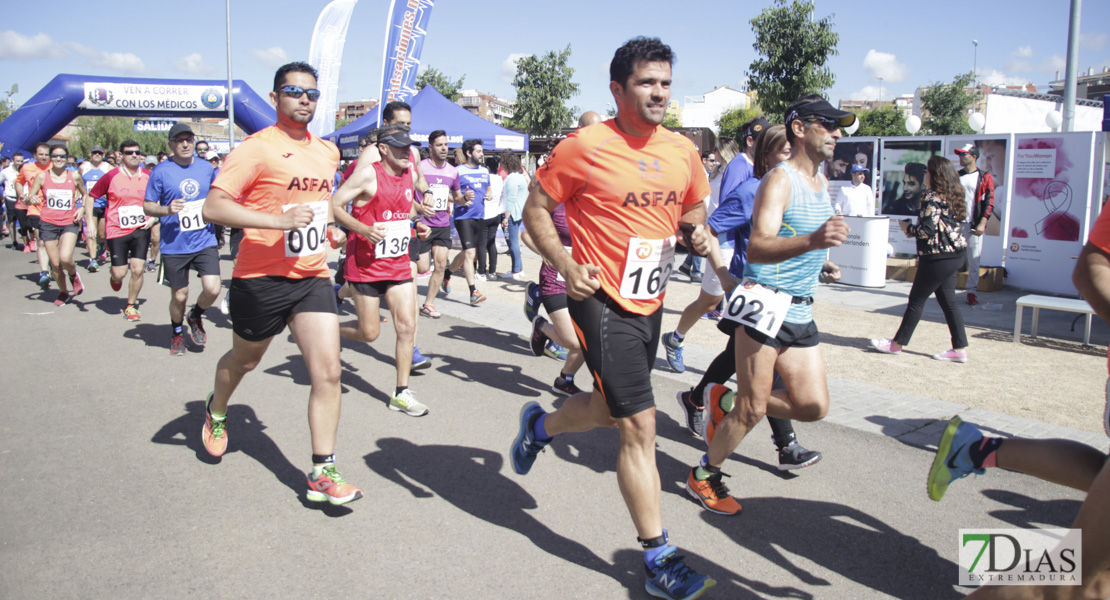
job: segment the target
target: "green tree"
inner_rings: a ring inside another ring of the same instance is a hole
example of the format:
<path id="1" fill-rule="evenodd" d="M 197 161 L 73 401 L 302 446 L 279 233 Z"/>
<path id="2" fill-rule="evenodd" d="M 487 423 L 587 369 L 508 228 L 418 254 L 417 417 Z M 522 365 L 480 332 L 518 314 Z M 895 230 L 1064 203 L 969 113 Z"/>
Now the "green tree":
<path id="1" fill-rule="evenodd" d="M 512 83 L 517 91 L 514 115 L 509 124 L 511 128 L 534 135 L 551 135 L 573 122 L 577 109 L 566 105 L 567 100 L 578 93 L 579 85 L 571 80 L 575 70 L 567 65 L 572 49 L 569 43 L 562 51 L 549 51 L 541 57 L 533 55 L 521 58 L 517 63 L 517 72 Z"/>
<path id="2" fill-rule="evenodd" d="M 760 116 L 764 116 L 763 110 L 757 104 L 751 103 L 748 108 L 733 108 L 726 111 L 716 120 L 716 123 L 720 136 L 733 138 L 738 144 L 742 146 L 741 135 L 741 129 L 742 125 L 755 118 Z"/>
<path id="3" fill-rule="evenodd" d="M 457 80 L 453 81 L 443 73 L 433 67 L 429 67 L 417 75 L 416 88 L 418 91 L 424 87 L 430 85 L 447 98 L 453 102 L 457 101 L 461 95 L 460 90 L 464 84 L 465 74 Z"/>
<path id="4" fill-rule="evenodd" d="M 76 121 L 76 132 L 67 145 L 69 152 L 77 157 L 88 157 L 91 146 L 98 145 L 109 151 L 118 150 L 121 142 L 129 139 L 138 142 L 141 151 L 146 154 L 155 154 L 161 151 L 168 151 L 167 138 L 166 133 L 154 132 L 134 132 L 133 119 L 126 117 L 105 117 L 81 116 Z"/>
<path id="5" fill-rule="evenodd" d="M 662 124 L 663 127 L 670 129 L 674 129 L 682 127 L 681 121 L 675 113 L 667 113 L 664 117 Z"/>
<path id="6" fill-rule="evenodd" d="M 952 83 L 935 82 L 921 94 L 923 110 L 926 115 L 922 123 L 922 130 L 924 134 L 939 135 L 973 134 L 974 132 L 967 123 L 968 109 L 974 98 L 966 89 L 974 83 L 974 73 L 968 72 L 956 76 Z"/>
<path id="7" fill-rule="evenodd" d="M 347 125 L 352 122 L 352 119 L 340 118 L 336 120 L 335 131 Z"/>
<path id="8" fill-rule="evenodd" d="M 893 106 L 888 106 L 869 110 L 863 110 L 856 113 L 860 123 L 859 130 L 853 135 L 862 136 L 905 136 L 910 134 L 905 127 L 905 115 L 901 110 Z"/>
<path id="9" fill-rule="evenodd" d="M 771 122 L 781 122 L 785 108 L 797 98 L 807 93 L 821 93 L 835 84 L 835 78 L 827 63 L 830 57 L 838 54 L 836 47 L 840 37 L 833 29 L 832 15 L 818 20 L 810 20 L 815 8 L 811 0 L 775 0 L 775 7 L 764 9 L 761 14 L 751 20 L 755 41 L 753 45 L 759 57 L 751 63 L 747 72 L 750 88 L 758 93 L 759 102 Z"/>

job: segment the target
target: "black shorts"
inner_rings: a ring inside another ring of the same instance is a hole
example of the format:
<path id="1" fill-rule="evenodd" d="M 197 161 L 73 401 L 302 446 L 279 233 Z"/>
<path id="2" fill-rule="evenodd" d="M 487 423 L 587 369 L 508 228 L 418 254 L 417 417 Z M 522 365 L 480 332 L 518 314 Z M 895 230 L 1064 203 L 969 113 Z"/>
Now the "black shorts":
<path id="1" fill-rule="evenodd" d="M 81 227 L 78 223 L 72 223 L 65 225 L 56 225 L 48 223 L 40 223 L 39 232 L 39 237 L 40 241 L 52 241 L 59 240 L 63 234 L 68 233 L 75 235 L 79 235 Z"/>
<path id="2" fill-rule="evenodd" d="M 239 228 L 232 228 L 230 231 L 230 256 L 232 260 L 236 260 L 240 243 L 244 236 L 243 229 Z"/>
<path id="3" fill-rule="evenodd" d="M 14 214 L 14 218 L 18 223 L 20 232 L 25 234 L 29 231 L 27 209 L 13 209 Z"/>
<path id="4" fill-rule="evenodd" d="M 627 312 L 601 290 L 582 301 L 568 299 L 568 310 L 579 334 L 586 363 L 594 377 L 594 386 L 603 396 L 613 418 L 627 418 L 655 406 L 650 373 L 653 368 L 660 339 L 662 309 L 646 316 Z"/>
<path id="5" fill-rule="evenodd" d="M 764 345 L 779 349 L 785 349 L 793 347 L 802 348 L 814 347 L 819 345 L 819 335 L 818 328 L 813 320 L 806 324 L 796 324 L 784 322 L 775 338 L 770 338 L 764 334 L 748 326 L 744 326 L 744 330 L 750 338 Z"/>
<path id="6" fill-rule="evenodd" d="M 220 277 L 219 256 L 218 252 L 213 245 L 195 253 L 176 255 L 161 253 L 163 266 L 162 273 L 162 282 L 172 289 L 178 289 L 187 288 L 189 284 L 188 278 L 190 269 L 195 270 L 199 278 L 210 275 Z"/>
<path id="7" fill-rule="evenodd" d="M 421 240 L 415 235 L 410 238 L 409 249 L 410 262 L 414 262 L 418 261 L 421 253 L 422 245 Z"/>
<path id="8" fill-rule="evenodd" d="M 17 212 L 15 208 L 16 204 L 15 200 L 5 200 L 5 210 L 7 221 L 9 225 L 14 225 L 18 219 Z"/>
<path id="9" fill-rule="evenodd" d="M 106 240 L 111 257 L 111 263 L 112 267 L 124 266 L 128 264 L 129 259 L 134 259 L 146 261 L 151 234 L 149 230 L 139 228 L 123 236 Z"/>
<path id="10" fill-rule="evenodd" d="M 455 221 L 455 226 L 459 236 L 460 243 L 463 249 L 472 249 L 477 247 L 477 243 L 479 231 L 482 227 L 483 219 L 461 219 Z"/>
<path id="11" fill-rule="evenodd" d="M 361 295 L 376 298 L 385 296 L 387 290 L 395 286 L 413 282 L 412 277 L 404 280 L 375 281 L 365 282 L 347 281 L 353 290 Z"/>
<path id="12" fill-rule="evenodd" d="M 94 205 L 93 212 L 93 217 L 99 219 L 105 218 L 105 213 L 106 207 L 99 207 Z"/>
<path id="13" fill-rule="evenodd" d="M 26 223 L 26 228 L 29 230 L 39 230 L 41 227 L 41 219 L 39 215 L 31 215 L 27 214 L 29 215 L 25 215 Z"/>
<path id="14" fill-rule="evenodd" d="M 568 308 L 567 294 L 560 294 L 546 295 L 541 298 L 543 307 L 549 315 L 556 311 Z"/>
<path id="15" fill-rule="evenodd" d="M 334 291 L 328 279 L 324 278 L 293 279 L 279 276 L 265 276 L 256 278 L 233 278 L 229 290 L 229 312 L 235 333 L 247 341 L 256 342 L 265 340 L 279 334 L 285 329 L 288 319 L 295 313 L 312 312 L 338 314 Z"/>
<path id="16" fill-rule="evenodd" d="M 431 252 L 432 248 L 436 246 L 442 247 L 450 249 L 451 245 L 450 225 L 442 227 L 430 227 L 431 231 L 427 239 L 421 241 L 420 253 L 423 254 Z"/>

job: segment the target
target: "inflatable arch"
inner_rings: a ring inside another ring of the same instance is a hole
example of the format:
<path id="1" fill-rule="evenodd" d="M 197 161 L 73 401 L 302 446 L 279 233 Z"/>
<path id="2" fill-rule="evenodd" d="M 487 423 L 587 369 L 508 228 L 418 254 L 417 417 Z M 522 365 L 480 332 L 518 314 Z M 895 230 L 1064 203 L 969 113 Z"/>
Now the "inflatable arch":
<path id="1" fill-rule="evenodd" d="M 39 142 L 48 141 L 77 116 L 118 116 L 192 118 L 228 117 L 227 82 L 215 80 L 156 79 L 106 77 L 60 74 L 0 124 L 0 156 L 9 157 L 16 151 L 27 153 Z M 231 100 L 234 104 L 235 122 L 248 135 L 277 122 L 274 108 L 241 80 L 234 80 Z"/>

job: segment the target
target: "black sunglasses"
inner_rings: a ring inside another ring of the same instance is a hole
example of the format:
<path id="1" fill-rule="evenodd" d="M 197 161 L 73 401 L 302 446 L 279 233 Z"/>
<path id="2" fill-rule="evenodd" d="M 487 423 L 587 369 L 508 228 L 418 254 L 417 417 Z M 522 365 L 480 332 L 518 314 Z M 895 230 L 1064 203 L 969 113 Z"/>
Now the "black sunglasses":
<path id="1" fill-rule="evenodd" d="M 50 157 L 53 158 L 57 158 L 64 159 L 68 158 L 68 154 L 51 154 Z"/>
<path id="2" fill-rule="evenodd" d="M 308 99 L 314 102 L 318 100 L 320 96 L 320 91 L 317 89 L 306 89 L 293 85 L 287 85 L 280 88 L 278 91 L 296 99 L 300 98 L 303 94 L 307 94 Z"/>
<path id="3" fill-rule="evenodd" d="M 830 134 L 841 128 L 840 122 L 836 120 L 818 116 L 813 118 L 803 119 L 804 122 L 811 123 L 816 123 L 822 125 Z"/>
<path id="4" fill-rule="evenodd" d="M 121 154 L 129 156 L 134 155 L 141 154 L 141 151 L 137 150 L 125 150 L 121 152 L 123 153 Z"/>

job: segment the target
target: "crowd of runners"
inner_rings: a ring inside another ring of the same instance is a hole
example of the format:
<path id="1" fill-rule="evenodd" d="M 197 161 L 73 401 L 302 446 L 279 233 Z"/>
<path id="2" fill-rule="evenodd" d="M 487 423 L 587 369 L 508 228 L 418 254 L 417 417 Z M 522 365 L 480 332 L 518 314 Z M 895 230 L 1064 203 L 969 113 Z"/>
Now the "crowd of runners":
<path id="1" fill-rule="evenodd" d="M 552 438 L 603 427 L 618 429 L 617 481 L 643 554 L 646 591 L 659 598 L 690 599 L 704 595 L 716 582 L 685 562 L 664 524 L 655 444 L 657 407 L 650 377 L 661 342 L 671 369 L 682 372 L 684 336 L 703 313 L 713 315 L 726 343 L 697 386 L 677 397 L 689 433 L 704 439 L 708 449 L 687 474 L 686 491 L 708 512 L 735 516 L 743 507 L 724 483 L 726 461 L 763 417 L 769 418 L 781 470 L 817 465 L 822 453 L 802 447 L 792 423 L 821 420 L 831 404 L 813 306 L 818 283 L 840 278 L 826 251 L 845 242 L 850 228 L 833 210 L 820 165 L 833 157 L 836 142 L 856 118 L 815 95 L 801 96 L 785 110 L 780 126 L 753 119 L 729 152 L 727 139 L 707 158 L 687 138 L 660 127 L 669 101 L 674 55 L 659 39 L 640 37 L 618 48 L 610 64 L 610 87 L 618 112 L 608 121 L 591 112 L 532 175 L 510 153 L 499 162 L 504 177 L 491 177 L 480 140 L 467 140 L 454 166 L 448 159 L 449 126 L 430 134 L 424 160 L 409 132 L 413 109 L 400 101 L 384 106 L 382 124 L 362 141 L 359 159 L 342 171 L 337 147 L 308 133 L 319 95 L 314 68 L 298 61 L 278 68 L 269 97 L 277 111 L 277 123 L 248 137 L 220 164 L 185 122 L 170 128 L 166 160 L 144 166 L 138 143 L 125 140 L 109 162 L 99 146 L 79 171 L 63 145 L 39 144 L 31 161 L 18 154 L 4 172 L 7 230 L 16 249 L 38 253 L 40 286 L 57 288 L 54 304 L 61 307 L 85 290 L 74 256 L 83 237 L 90 273 L 110 264 L 110 286 L 119 293 L 127 282 L 125 318 L 137 322 L 144 278 L 152 266 L 171 291 L 167 347 L 174 356 L 207 342 L 204 316 L 221 295 L 220 247 L 229 227 L 233 273 L 222 304 L 233 326 L 232 346 L 218 359 L 207 394 L 205 420 L 197 423 L 207 453 L 220 458 L 228 448 L 227 408 L 240 381 L 259 364 L 274 337 L 289 327 L 311 380 L 308 405 L 312 466 L 306 477 L 308 500 L 340 505 L 362 498 L 361 489 L 343 479 L 334 461 L 341 402 L 340 339 L 377 344 L 387 307 L 395 335 L 396 382 L 387 408 L 418 418 L 431 412 L 409 387 L 411 371 L 431 366 L 417 346 L 419 320 L 440 318 L 434 300 L 452 292 L 452 275 L 462 272 L 472 306 L 487 299 L 477 285 L 496 276 L 496 227 L 519 227 L 520 239 L 544 260 L 522 298 L 533 353 L 564 360 L 551 390 L 567 399 L 554 411 L 530 401 L 522 407 L 509 454 L 514 472 L 527 476 Z M 945 432 L 928 479 L 928 495 L 938 501 L 953 480 L 999 465 L 1090 492 L 1074 526 L 1083 529 L 1083 588 L 981 588 L 982 597 L 1104 597 L 1110 593 L 1110 474 L 1102 452 L 1070 442 L 991 439 L 955 417 Z M 1074 282 L 1102 318 L 1110 321 L 1110 218 L 1100 218 L 1081 257 Z M 699 295 L 673 332 L 661 332 L 662 306 L 678 246 L 709 262 Z M 358 319 L 340 324 L 337 305 L 350 298 Z M 507 279 L 525 279 L 517 248 Z M 329 246 L 342 252 L 336 273 L 326 263 Z M 592 385 L 580 390 L 574 377 L 584 365 Z M 428 276 L 428 294 L 418 298 L 416 280 Z M 201 282 L 189 307 L 190 272 Z M 453 228 L 462 247 L 452 258 Z M 713 161 L 730 153 L 719 171 Z"/>

